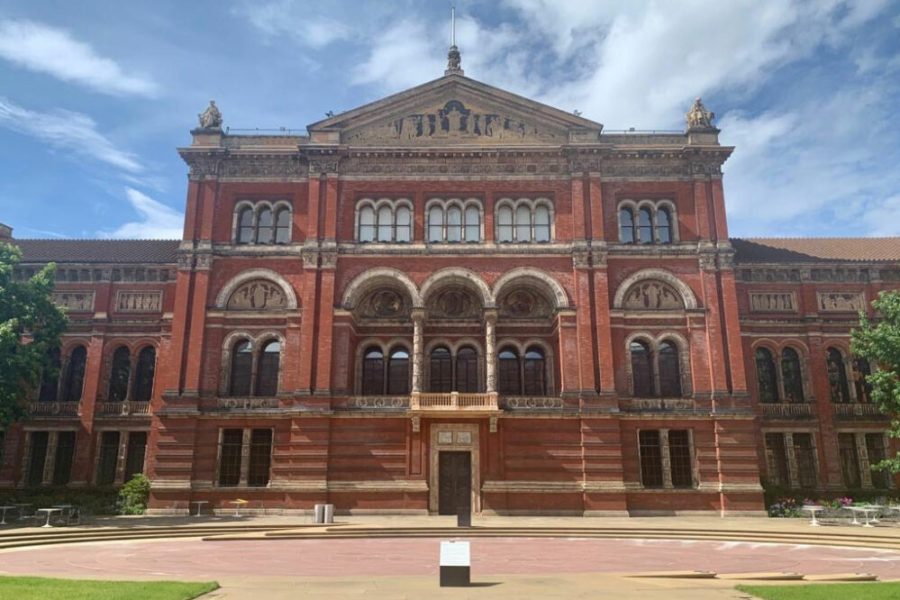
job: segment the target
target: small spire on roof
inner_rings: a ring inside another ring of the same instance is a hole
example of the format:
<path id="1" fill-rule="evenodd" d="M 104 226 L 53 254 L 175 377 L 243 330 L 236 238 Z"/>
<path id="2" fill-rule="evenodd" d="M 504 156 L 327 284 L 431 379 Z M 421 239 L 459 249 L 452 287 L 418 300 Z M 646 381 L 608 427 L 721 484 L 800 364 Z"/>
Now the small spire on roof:
<path id="1" fill-rule="evenodd" d="M 456 74 L 463 75 L 464 72 L 460 65 L 461 63 L 461 55 L 457 46 L 456 47 L 455 30 L 455 7 L 451 7 L 451 45 L 448 54 L 448 65 L 444 75 Z"/>

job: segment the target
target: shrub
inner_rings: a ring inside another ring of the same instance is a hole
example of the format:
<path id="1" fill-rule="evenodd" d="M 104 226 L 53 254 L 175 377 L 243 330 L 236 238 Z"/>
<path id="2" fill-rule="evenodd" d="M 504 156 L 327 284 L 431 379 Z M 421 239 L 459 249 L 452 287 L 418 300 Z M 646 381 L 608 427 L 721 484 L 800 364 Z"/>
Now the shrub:
<path id="1" fill-rule="evenodd" d="M 48 486 L 10 490 L 4 493 L 0 493 L 0 503 L 7 505 L 15 503 L 30 503 L 32 510 L 49 507 L 61 504 L 70 504 L 77 507 L 83 515 L 111 515 L 116 514 L 116 498 L 117 490 L 112 487 L 98 487 L 70 488 L 59 486 Z"/>
<path id="2" fill-rule="evenodd" d="M 117 509 L 119 514 L 128 515 L 138 515 L 143 514 L 146 510 L 149 497 L 150 487 L 150 480 L 141 474 L 136 474 L 120 488 L 118 496 Z"/>

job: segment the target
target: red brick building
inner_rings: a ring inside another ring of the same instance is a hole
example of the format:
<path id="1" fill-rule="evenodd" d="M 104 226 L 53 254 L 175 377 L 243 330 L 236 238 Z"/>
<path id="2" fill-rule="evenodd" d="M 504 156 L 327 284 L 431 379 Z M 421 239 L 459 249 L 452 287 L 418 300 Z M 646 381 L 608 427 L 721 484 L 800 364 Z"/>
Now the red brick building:
<path id="1" fill-rule="evenodd" d="M 333 502 L 339 511 L 454 512 L 465 505 L 484 513 L 641 514 L 700 511 L 755 512 L 763 510 L 762 481 L 823 492 L 891 487 L 894 483 L 867 467 L 886 453 L 885 422 L 872 407 L 863 378 L 869 367 L 849 354 L 849 331 L 880 290 L 900 288 L 900 239 L 728 239 L 721 167 L 730 154 L 699 100 L 688 114 L 684 133 L 603 132 L 600 124 L 465 78 L 452 56 L 445 77 L 308 126 L 308 135 L 238 135 L 225 131 L 215 105 L 206 110 L 189 146 L 178 150 L 190 169 L 182 241 L 14 240 L 23 250 L 22 278 L 51 260 L 59 265 L 56 296 L 72 319 L 59 354 L 60 377 L 35 391 L 29 420 L 4 433 L 0 486 L 112 484 L 143 470 L 152 480 L 152 509 L 185 511 L 190 500 L 208 500 L 217 508 L 238 497 L 270 509 L 309 510 L 314 503 Z"/>

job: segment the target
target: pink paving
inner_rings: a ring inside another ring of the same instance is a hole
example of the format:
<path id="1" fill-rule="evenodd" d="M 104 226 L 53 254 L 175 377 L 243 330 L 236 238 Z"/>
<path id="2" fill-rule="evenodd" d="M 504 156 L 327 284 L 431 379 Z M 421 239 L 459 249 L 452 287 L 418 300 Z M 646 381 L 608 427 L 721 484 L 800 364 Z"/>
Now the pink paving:
<path id="1" fill-rule="evenodd" d="M 438 539 L 391 539 L 234 541 L 212 542 L 194 539 L 145 542 L 131 541 L 69 545 L 0 552 L 0 574 L 41 574 L 77 577 L 206 579 L 233 576 L 277 577 L 282 576 L 378 576 L 431 575 L 437 573 Z M 503 574 L 608 573 L 666 570 L 708 570 L 722 573 L 788 571 L 809 574 L 868 572 L 885 579 L 900 579 L 900 552 L 870 549 L 734 542 L 647 540 L 511 538 L 472 539 L 472 576 Z"/>

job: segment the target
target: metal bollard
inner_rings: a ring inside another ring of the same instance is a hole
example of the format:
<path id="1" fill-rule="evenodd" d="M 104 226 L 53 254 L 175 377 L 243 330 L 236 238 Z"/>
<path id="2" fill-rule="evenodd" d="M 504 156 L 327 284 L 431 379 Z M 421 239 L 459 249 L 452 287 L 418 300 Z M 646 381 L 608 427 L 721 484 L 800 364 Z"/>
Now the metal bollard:
<path id="1" fill-rule="evenodd" d="M 323 514 L 323 523 L 328 524 L 332 524 L 334 521 L 334 504 L 325 504 Z"/>
<path id="2" fill-rule="evenodd" d="M 325 504 L 315 504 L 314 509 L 314 523 L 320 524 L 325 522 Z"/>

